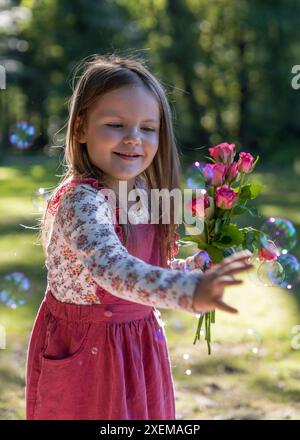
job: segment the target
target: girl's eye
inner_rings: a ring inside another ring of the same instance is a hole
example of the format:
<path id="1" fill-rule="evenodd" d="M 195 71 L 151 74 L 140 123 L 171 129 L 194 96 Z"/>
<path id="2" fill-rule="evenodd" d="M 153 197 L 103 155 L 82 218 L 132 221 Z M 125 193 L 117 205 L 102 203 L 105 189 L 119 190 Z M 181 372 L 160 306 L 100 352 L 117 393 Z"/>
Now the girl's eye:
<path id="1" fill-rule="evenodd" d="M 117 127 L 117 128 L 122 126 L 123 125 L 115 124 L 106 124 L 107 126 L 112 127 Z"/>
<path id="2" fill-rule="evenodd" d="M 113 127 L 118 128 L 123 126 L 120 124 L 105 124 L 110 127 Z M 156 130 L 149 127 L 145 127 L 142 129 L 149 131 L 154 131 Z"/>

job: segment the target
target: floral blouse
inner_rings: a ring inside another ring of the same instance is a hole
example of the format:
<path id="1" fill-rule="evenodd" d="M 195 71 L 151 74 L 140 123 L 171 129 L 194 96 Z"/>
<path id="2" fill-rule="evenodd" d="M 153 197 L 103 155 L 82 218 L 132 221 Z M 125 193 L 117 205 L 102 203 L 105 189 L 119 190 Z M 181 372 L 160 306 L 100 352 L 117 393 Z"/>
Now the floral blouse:
<path id="1" fill-rule="evenodd" d="M 188 273 L 197 266 L 193 256 L 186 259 L 173 259 L 169 264 L 169 269 L 149 264 L 129 253 L 120 240 L 120 225 L 113 224 L 112 211 L 108 201 L 97 185 L 98 181 L 94 179 L 82 179 L 79 183 L 71 180 L 63 185 L 49 201 L 46 225 L 46 262 L 48 287 L 56 298 L 63 302 L 79 304 L 101 304 L 101 299 L 96 293 L 98 288 L 104 289 L 114 296 L 130 301 L 150 306 L 188 311 L 194 313 L 192 306 L 193 295 L 198 282 L 202 277 L 202 273 Z"/>

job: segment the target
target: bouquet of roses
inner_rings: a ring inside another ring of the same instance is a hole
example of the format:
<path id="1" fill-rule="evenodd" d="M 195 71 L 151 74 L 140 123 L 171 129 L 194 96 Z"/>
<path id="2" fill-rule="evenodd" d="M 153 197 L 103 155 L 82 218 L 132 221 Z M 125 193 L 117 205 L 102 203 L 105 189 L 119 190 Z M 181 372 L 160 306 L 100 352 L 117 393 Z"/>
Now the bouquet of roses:
<path id="1" fill-rule="evenodd" d="M 263 252 L 261 244 L 261 231 L 250 226 L 246 227 L 239 227 L 235 220 L 246 212 L 253 216 L 259 216 L 256 209 L 250 202 L 259 195 L 262 189 L 262 185 L 255 183 L 246 183 L 247 176 L 252 173 L 259 157 L 254 158 L 250 153 L 240 152 L 238 160 L 235 160 L 236 153 L 234 144 L 222 143 L 209 149 L 211 163 L 204 163 L 194 162 L 199 172 L 199 181 L 205 182 L 201 187 L 201 195 L 191 200 L 186 208 L 203 222 L 203 232 L 196 235 L 185 235 L 179 242 L 179 246 L 188 242 L 196 243 L 201 251 L 197 253 L 197 258 L 202 260 L 202 270 L 207 270 L 211 265 L 220 263 L 223 258 L 243 249 L 249 249 L 252 253 L 255 249 Z M 208 353 L 211 354 L 211 332 L 210 327 L 215 321 L 215 310 L 200 315 L 194 343 L 200 338 L 201 327 L 205 322 L 205 337 L 208 347 Z"/>

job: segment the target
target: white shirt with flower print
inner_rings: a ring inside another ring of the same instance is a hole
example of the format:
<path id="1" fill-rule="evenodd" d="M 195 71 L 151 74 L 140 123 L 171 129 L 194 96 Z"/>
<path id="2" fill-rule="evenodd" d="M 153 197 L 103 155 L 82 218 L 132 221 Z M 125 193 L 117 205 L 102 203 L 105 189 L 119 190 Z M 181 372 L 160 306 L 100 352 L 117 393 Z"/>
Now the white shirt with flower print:
<path id="1" fill-rule="evenodd" d="M 130 254 L 122 244 L 114 227 L 109 203 L 101 191 L 86 183 L 78 183 L 72 186 L 66 185 L 60 197 L 55 209 L 48 209 L 48 220 L 46 251 L 46 260 L 48 288 L 59 301 L 78 304 L 100 304 L 101 300 L 96 294 L 97 285 L 119 298 L 145 305 L 176 310 L 183 310 L 194 313 L 192 306 L 193 297 L 197 284 L 202 277 L 202 273 L 189 273 L 190 269 L 197 268 L 192 257 L 185 259 L 173 259 L 170 263 L 168 268 L 163 268 L 149 264 Z M 135 283 L 128 283 L 127 279 L 129 271 L 131 278 L 134 274 Z"/>

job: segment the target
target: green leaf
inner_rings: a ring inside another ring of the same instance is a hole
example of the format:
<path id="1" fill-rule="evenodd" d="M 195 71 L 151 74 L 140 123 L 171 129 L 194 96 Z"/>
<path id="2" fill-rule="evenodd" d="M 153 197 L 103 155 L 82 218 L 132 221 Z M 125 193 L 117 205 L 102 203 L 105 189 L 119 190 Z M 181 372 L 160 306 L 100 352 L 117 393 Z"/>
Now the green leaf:
<path id="1" fill-rule="evenodd" d="M 208 195 L 211 197 L 215 196 L 214 195 L 214 187 L 212 186 L 210 186 L 207 190 Z"/>
<path id="2" fill-rule="evenodd" d="M 237 192 L 240 185 L 240 180 L 237 180 L 231 184 L 231 188 Z"/>
<path id="3" fill-rule="evenodd" d="M 193 242 L 186 240 L 177 240 L 177 244 L 181 247 L 185 247 L 194 245 L 194 242 Z"/>
<path id="4" fill-rule="evenodd" d="M 216 163 L 216 161 L 213 157 L 207 156 L 205 156 L 205 158 L 213 162 L 214 163 Z"/>
<path id="5" fill-rule="evenodd" d="M 247 210 L 245 206 L 243 205 L 238 205 L 234 207 L 231 213 L 231 215 L 233 215 L 238 216 L 243 214 L 247 212 Z"/>
<path id="6" fill-rule="evenodd" d="M 245 233 L 244 247 L 252 252 L 253 252 L 253 244 L 255 240 L 255 232 L 251 231 L 247 232 L 249 233 Z"/>
<path id="7" fill-rule="evenodd" d="M 261 192 L 263 187 L 261 184 L 257 183 L 250 183 L 252 184 L 247 184 L 242 187 L 239 197 L 239 200 L 244 200 L 255 199 Z"/>
<path id="8" fill-rule="evenodd" d="M 234 224 L 230 224 L 228 225 L 224 225 L 221 230 L 221 232 L 214 237 L 213 244 L 214 246 L 219 248 L 222 249 L 233 246 L 237 246 L 243 243 L 244 239 L 244 233 Z"/>
<path id="9" fill-rule="evenodd" d="M 215 233 L 216 234 L 220 233 L 223 221 L 223 219 L 222 218 L 218 218 L 216 221 L 214 229 Z"/>
<path id="10" fill-rule="evenodd" d="M 219 263 L 222 261 L 223 255 L 221 250 L 216 247 L 212 245 L 207 245 L 207 247 L 206 249 L 213 263 Z"/>
<path id="11" fill-rule="evenodd" d="M 223 238 L 222 241 L 213 241 L 212 244 L 219 249 L 226 249 L 232 246 L 232 240 L 227 237 L 225 238 Z"/>
<path id="12" fill-rule="evenodd" d="M 243 227 L 245 228 L 240 228 L 240 231 L 244 233 L 251 232 L 249 231 L 255 232 L 255 233 L 260 235 L 261 233 L 261 231 L 252 227 Z"/>
<path id="13" fill-rule="evenodd" d="M 253 206 L 251 207 L 243 205 L 238 205 L 234 207 L 232 212 L 231 215 L 237 216 L 245 213 L 249 213 L 251 216 L 256 217 L 260 217 L 260 216 L 256 207 Z"/>
<path id="14" fill-rule="evenodd" d="M 197 243 L 200 247 L 201 249 L 205 249 L 206 245 L 206 243 L 204 239 L 204 235 L 201 234 L 200 236 L 198 235 L 186 235 L 180 240 L 184 241 Z"/>

